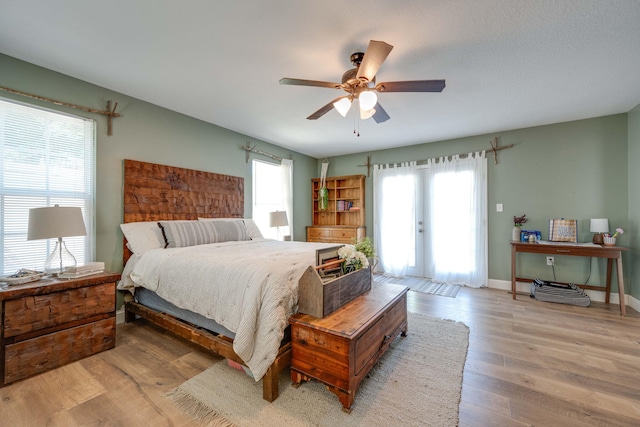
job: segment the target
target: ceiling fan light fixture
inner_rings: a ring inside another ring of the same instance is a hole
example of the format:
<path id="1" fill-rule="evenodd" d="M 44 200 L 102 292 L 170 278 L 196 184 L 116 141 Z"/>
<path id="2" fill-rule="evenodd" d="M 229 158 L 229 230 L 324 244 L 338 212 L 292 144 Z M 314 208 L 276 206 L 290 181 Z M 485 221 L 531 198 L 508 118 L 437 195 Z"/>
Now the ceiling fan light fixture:
<path id="1" fill-rule="evenodd" d="M 346 117 L 347 114 L 350 109 L 351 105 L 351 100 L 347 97 L 345 97 L 334 103 L 333 104 L 334 107 L 342 117 Z"/>
<path id="2" fill-rule="evenodd" d="M 372 91 L 362 91 L 359 96 L 359 100 L 361 111 L 363 110 L 367 111 L 373 109 L 377 103 L 377 95 Z"/>
<path id="3" fill-rule="evenodd" d="M 376 109 L 374 108 L 368 109 L 370 110 L 365 110 L 362 108 L 360 108 L 360 118 L 363 120 L 367 119 L 371 117 L 376 113 Z"/>

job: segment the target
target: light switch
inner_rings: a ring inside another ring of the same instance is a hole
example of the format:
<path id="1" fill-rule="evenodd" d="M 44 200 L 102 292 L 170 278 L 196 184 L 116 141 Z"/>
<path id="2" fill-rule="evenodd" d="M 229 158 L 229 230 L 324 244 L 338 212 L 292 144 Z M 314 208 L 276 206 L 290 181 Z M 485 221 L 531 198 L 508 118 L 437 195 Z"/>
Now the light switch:
<path id="1" fill-rule="evenodd" d="M 498 203 L 496 206 L 496 212 L 503 212 L 503 205 L 502 203 Z"/>

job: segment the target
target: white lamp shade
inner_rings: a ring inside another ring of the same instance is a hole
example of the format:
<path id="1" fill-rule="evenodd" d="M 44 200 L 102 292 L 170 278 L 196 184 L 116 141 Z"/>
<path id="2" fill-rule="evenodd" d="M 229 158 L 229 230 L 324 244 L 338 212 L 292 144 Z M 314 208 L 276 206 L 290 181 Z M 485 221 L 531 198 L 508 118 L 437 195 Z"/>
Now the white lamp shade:
<path id="1" fill-rule="evenodd" d="M 359 101 L 361 110 L 367 111 L 373 109 L 377 103 L 377 95 L 372 91 L 363 91 L 359 96 Z"/>
<path id="2" fill-rule="evenodd" d="M 35 208 L 29 211 L 28 233 L 27 240 L 34 240 L 75 236 L 83 236 L 87 234 L 80 207 L 61 207 L 57 205 L 53 207 Z"/>
<path id="3" fill-rule="evenodd" d="M 363 110 L 361 107 L 360 112 L 360 118 L 363 120 L 367 119 L 371 117 L 375 114 L 376 111 L 375 108 L 373 108 L 369 110 Z"/>
<path id="4" fill-rule="evenodd" d="M 334 108 L 338 111 L 341 116 L 346 117 L 347 114 L 351 106 L 351 100 L 347 97 L 345 97 L 334 103 L 333 104 Z"/>
<path id="5" fill-rule="evenodd" d="M 276 211 L 270 213 L 270 226 L 273 227 L 287 226 L 288 224 L 287 216 L 285 211 Z"/>
<path id="6" fill-rule="evenodd" d="M 596 218 L 590 220 L 590 232 L 595 233 L 608 233 L 609 231 L 609 226 L 608 219 L 606 218 Z"/>

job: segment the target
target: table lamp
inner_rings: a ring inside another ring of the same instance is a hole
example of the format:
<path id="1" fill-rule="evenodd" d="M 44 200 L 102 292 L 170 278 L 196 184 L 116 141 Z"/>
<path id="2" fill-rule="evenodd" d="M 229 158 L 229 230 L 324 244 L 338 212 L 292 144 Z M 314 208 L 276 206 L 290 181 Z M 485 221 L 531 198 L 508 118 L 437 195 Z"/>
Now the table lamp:
<path id="1" fill-rule="evenodd" d="M 609 229 L 608 218 L 594 218 L 596 219 L 591 219 L 590 224 L 590 232 L 595 233 L 592 240 L 594 244 L 603 245 L 604 242 L 602 233 L 608 233 Z"/>
<path id="2" fill-rule="evenodd" d="M 279 229 L 280 226 L 287 226 L 288 224 L 287 216 L 285 211 L 276 211 L 270 213 L 270 227 L 277 227 L 277 239 L 280 240 Z"/>
<path id="3" fill-rule="evenodd" d="M 55 205 L 54 207 L 34 208 L 29 211 L 28 233 L 27 240 L 36 240 L 53 238 L 57 238 L 56 246 L 45 262 L 45 273 L 52 275 L 57 275 L 63 272 L 65 268 L 76 266 L 76 258 L 70 253 L 62 239 L 63 237 L 80 236 L 86 235 L 86 230 L 80 207 L 62 207 Z"/>

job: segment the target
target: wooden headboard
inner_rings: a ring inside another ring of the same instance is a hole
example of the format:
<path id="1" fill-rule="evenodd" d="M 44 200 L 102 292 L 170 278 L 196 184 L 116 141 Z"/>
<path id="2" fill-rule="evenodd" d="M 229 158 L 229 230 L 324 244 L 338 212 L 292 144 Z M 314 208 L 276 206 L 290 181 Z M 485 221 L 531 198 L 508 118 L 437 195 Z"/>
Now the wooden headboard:
<path id="1" fill-rule="evenodd" d="M 199 217 L 215 217 L 242 218 L 244 214 L 244 178 L 132 160 L 125 159 L 124 164 L 124 197 L 123 204 L 124 214 L 123 219 L 124 223 L 143 221 L 178 220 L 193 220 Z M 130 255 L 125 243 L 124 253 L 125 263 Z"/>

